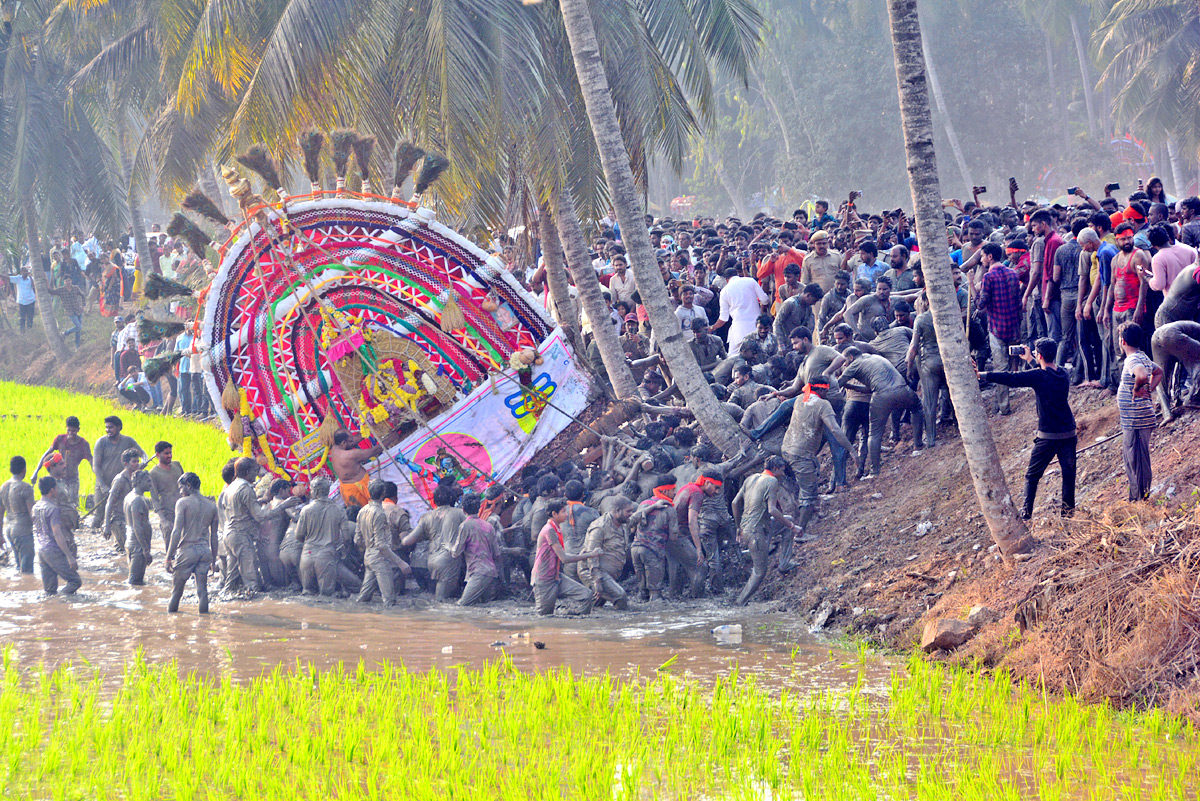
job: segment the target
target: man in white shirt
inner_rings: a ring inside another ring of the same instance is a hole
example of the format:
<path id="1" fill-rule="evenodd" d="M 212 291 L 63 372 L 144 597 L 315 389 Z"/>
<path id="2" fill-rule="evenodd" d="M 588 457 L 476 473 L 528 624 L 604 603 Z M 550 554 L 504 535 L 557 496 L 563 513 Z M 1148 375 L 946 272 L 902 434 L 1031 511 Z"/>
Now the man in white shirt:
<path id="1" fill-rule="evenodd" d="M 679 292 L 681 304 L 675 310 L 675 314 L 681 325 L 681 330 L 686 341 L 691 342 L 694 338 L 692 325 L 694 320 L 699 319 L 708 324 L 707 314 L 704 308 L 694 304 L 696 290 L 691 284 L 682 286 Z"/>
<path id="2" fill-rule="evenodd" d="M 757 318 L 770 303 L 770 299 L 755 279 L 739 275 L 736 268 L 731 268 L 725 272 L 726 284 L 720 295 L 720 313 L 718 321 L 713 327 L 714 331 L 729 323 L 730 328 L 727 340 L 727 346 L 731 352 L 735 352 L 742 340 L 755 331 Z"/>
<path id="3" fill-rule="evenodd" d="M 637 289 L 633 275 L 629 272 L 626 257 L 618 253 L 612 258 L 613 273 L 608 286 L 614 304 L 624 301 L 632 303 L 632 295 Z"/>

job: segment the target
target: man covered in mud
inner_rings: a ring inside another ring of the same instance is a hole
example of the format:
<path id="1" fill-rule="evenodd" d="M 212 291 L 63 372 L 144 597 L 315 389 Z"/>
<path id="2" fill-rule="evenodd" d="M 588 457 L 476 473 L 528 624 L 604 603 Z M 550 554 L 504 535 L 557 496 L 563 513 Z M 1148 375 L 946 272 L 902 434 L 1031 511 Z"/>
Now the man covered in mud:
<path id="1" fill-rule="evenodd" d="M 435 583 L 434 591 L 436 600 L 444 602 L 452 600 L 462 587 L 465 570 L 465 560 L 461 554 L 457 557 L 451 555 L 454 538 L 466 516 L 462 509 L 456 507 L 454 491 L 448 485 L 438 484 L 433 493 L 434 509 L 422 515 L 415 528 L 402 539 L 402 548 L 409 549 L 422 543 L 428 543 L 428 554 L 427 561 L 430 577 Z"/>
<path id="2" fill-rule="evenodd" d="M 600 552 L 587 551 L 577 554 L 569 554 L 564 550 L 562 527 L 567 518 L 567 501 L 562 498 L 553 498 L 546 503 L 547 519 L 537 538 L 534 563 L 532 573 L 535 607 L 538 615 L 553 615 L 558 599 L 562 599 L 577 604 L 579 614 L 590 615 L 595 599 L 593 592 L 564 573 L 562 565 L 598 557 Z"/>
<path id="3" fill-rule="evenodd" d="M 331 484 L 327 478 L 318 476 L 313 479 L 311 485 L 312 499 L 300 512 L 295 525 L 295 538 L 302 548 L 298 568 L 300 581 L 305 594 L 335 595 L 339 588 L 339 548 L 342 536 L 342 524 L 347 520 L 344 511 L 329 497 Z"/>
<path id="4" fill-rule="evenodd" d="M 720 472 L 708 469 L 692 482 L 685 484 L 676 491 L 673 499 L 678 521 L 679 536 L 668 542 L 668 552 L 677 560 L 689 579 L 691 596 L 696 597 L 703 595 L 705 581 L 707 574 L 707 561 L 701 537 L 703 527 L 701 521 L 703 500 L 708 497 L 715 497 L 723 492 L 723 477 Z"/>
<path id="5" fill-rule="evenodd" d="M 154 464 L 148 472 L 151 482 L 151 502 L 159 527 L 166 548 L 174 526 L 174 507 L 180 497 L 179 480 L 184 472 L 180 463 L 173 460 L 173 445 L 165 441 L 158 441 L 154 448 L 155 453 Z"/>
<path id="6" fill-rule="evenodd" d="M 480 517 L 481 497 L 475 493 L 467 493 L 462 499 L 461 508 L 466 517 L 458 528 L 450 552 L 451 558 L 465 557 L 466 567 L 466 584 L 458 602 L 458 606 L 468 606 L 486 603 L 499 597 L 501 587 L 500 568 L 503 558 L 499 534 L 491 522 Z"/>
<path id="7" fill-rule="evenodd" d="M 68 537 L 62 523 L 62 511 L 56 495 L 57 480 L 52 476 L 43 476 L 37 484 L 41 498 L 33 505 L 32 516 L 34 540 L 43 588 L 47 595 L 57 595 L 59 579 L 64 581 L 63 594 L 72 595 L 81 587 L 82 581 L 78 573 L 76 555 L 70 547 Z"/>
<path id="8" fill-rule="evenodd" d="M 857 346 L 851 346 L 842 351 L 847 365 L 842 370 L 840 383 L 843 388 L 851 388 L 870 393 L 868 441 L 868 451 L 870 463 L 869 474 L 863 478 L 875 478 L 880 474 L 881 466 L 882 442 L 887 423 L 894 411 L 911 410 L 915 453 L 923 449 L 924 419 L 920 401 L 894 366 L 883 356 L 864 354 Z"/>
<path id="9" fill-rule="evenodd" d="M 25 457 L 15 455 L 10 461 L 11 478 L 0 486 L 0 523 L 4 536 L 12 551 L 16 568 L 21 573 L 32 575 L 35 555 L 32 512 L 35 502 L 33 487 L 25 481 L 27 467 Z"/>
<path id="10" fill-rule="evenodd" d="M 628 605 L 627 594 L 619 582 L 628 557 L 628 545 L 627 526 L 635 510 L 633 502 L 623 495 L 616 495 L 606 499 L 602 505 L 604 513 L 588 527 L 583 546 L 583 551 L 598 552 L 599 556 L 579 564 L 579 575 L 585 586 L 591 587 L 599 603 L 610 602 L 617 609 L 626 609 Z"/>
<path id="11" fill-rule="evenodd" d="M 1163 369 L 1164 379 L 1156 390 L 1165 423 L 1173 420 L 1172 404 L 1183 402 L 1184 378 L 1191 380 L 1185 404 L 1192 408 L 1200 408 L 1200 322 L 1189 320 L 1179 320 L 1156 327 L 1150 340 L 1154 362 Z"/>
<path id="12" fill-rule="evenodd" d="M 338 479 L 340 493 L 345 503 L 365 507 L 369 502 L 369 485 L 370 477 L 363 465 L 381 454 L 384 448 L 377 444 L 365 449 L 345 430 L 340 430 L 334 434 L 333 447 L 329 450 L 328 465 Z"/>
<path id="13" fill-rule="evenodd" d="M 764 471 L 749 477 L 745 480 L 733 502 L 733 515 L 738 527 L 740 543 L 749 549 L 753 566 L 750 578 L 735 602 L 739 606 L 745 605 L 757 590 L 766 574 L 771 541 L 770 520 L 774 520 L 798 537 L 803 534 L 803 528 L 792 522 L 784 513 L 780 506 L 779 497 L 781 486 L 777 476 L 781 476 L 786 468 L 786 462 L 780 456 L 769 456 Z"/>
<path id="14" fill-rule="evenodd" d="M 107 500 L 103 518 L 103 536 L 114 541 L 118 553 L 126 553 L 127 532 L 124 511 L 124 499 L 132 489 L 134 473 L 140 470 L 143 455 L 139 449 L 129 448 L 121 456 L 122 468 L 113 478 L 106 496 Z"/>
<path id="15" fill-rule="evenodd" d="M 78 469 L 81 462 L 86 461 L 91 465 L 93 461 L 91 445 L 79 435 L 80 421 L 76 416 L 68 416 L 65 421 L 65 433 L 56 436 L 51 445 L 39 461 L 39 466 L 48 465 L 47 460 L 56 452 L 61 455 L 61 466 L 57 475 L 57 495 L 60 506 L 68 506 L 78 511 L 79 489 L 79 476 Z M 75 527 L 68 520 L 68 528 Z"/>
<path id="16" fill-rule="evenodd" d="M 288 514 L 269 517 L 259 526 L 256 547 L 257 562 L 261 578 L 265 586 L 282 588 L 288 586 L 289 573 L 283 562 L 282 553 L 282 544 L 292 521 Z M 292 495 L 293 483 L 286 479 L 279 478 L 271 481 L 268 488 L 267 503 L 272 508 L 281 505 Z M 294 567 L 298 576 L 300 556 L 303 548 L 293 541 L 294 553 Z M 328 495 L 329 485 L 327 481 L 326 494 Z"/>
<path id="17" fill-rule="evenodd" d="M 796 525 L 797 543 L 802 538 L 807 525 L 815 513 L 819 497 L 819 466 L 816 457 L 828 435 L 847 451 L 851 451 L 851 444 L 839 425 L 831 405 L 823 396 L 832 380 L 823 373 L 807 386 L 805 393 L 794 406 L 791 421 L 785 434 L 782 451 L 783 458 L 791 467 L 799 488 L 799 519 Z M 780 563 L 779 570 L 786 573 L 794 567 L 789 559 Z"/>
<path id="18" fill-rule="evenodd" d="M 125 495 L 122 505 L 127 535 L 128 571 L 128 583 L 132 586 L 143 586 L 146 566 L 152 562 L 152 529 L 149 515 L 151 507 L 144 494 L 151 489 L 152 480 L 146 472 L 139 470 L 131 476 L 131 490 Z"/>
<path id="19" fill-rule="evenodd" d="M 187 472 L 178 479 L 179 499 L 176 504 L 172 531 L 165 561 L 166 571 L 172 575 L 173 587 L 168 609 L 169 613 L 177 613 L 188 579 L 194 577 L 200 614 L 207 614 L 209 610 L 207 579 L 210 572 L 216 573 L 217 531 L 217 512 L 215 503 L 200 495 L 201 481 L 195 473 Z"/>
<path id="20" fill-rule="evenodd" d="M 98 438 L 95 444 L 92 465 L 96 480 L 93 498 L 93 525 L 100 527 L 105 526 L 107 519 L 107 505 L 111 486 L 118 473 L 123 469 L 125 452 L 131 449 L 144 459 L 144 451 L 132 437 L 122 434 L 123 423 L 120 417 L 114 415 L 104 418 L 105 436 Z"/>
<path id="21" fill-rule="evenodd" d="M 20 573 L 34 573 L 34 489 L 25 482 L 25 456 L 14 456 L 8 462 L 8 470 L 13 477 L 0 485 L 0 528 L 8 545 L 12 550 L 13 561 Z"/>
<path id="22" fill-rule="evenodd" d="M 631 546 L 631 556 L 641 601 L 656 601 L 662 599 L 662 586 L 666 575 L 667 559 L 667 544 L 674 536 L 678 537 L 678 517 L 666 492 L 674 486 L 667 475 L 659 479 L 652 498 L 644 500 L 632 516 L 630 522 L 635 532 Z"/>
<path id="23" fill-rule="evenodd" d="M 261 588 L 257 560 L 257 541 L 261 524 L 272 517 L 285 514 L 286 510 L 300 503 L 300 497 L 293 497 L 273 508 L 266 508 L 259 501 L 252 484 L 257 475 L 258 465 L 254 459 L 243 457 L 236 460 L 234 467 L 234 481 L 223 490 L 225 510 L 224 531 L 224 544 L 227 562 L 226 575 L 223 590 L 232 591 L 240 587 L 251 593 L 258 592 Z"/>
<path id="24" fill-rule="evenodd" d="M 583 550 L 583 543 L 588 527 L 601 516 L 599 511 L 583 502 L 585 491 L 582 481 L 572 479 L 563 485 L 563 492 L 568 504 L 568 516 L 562 527 L 564 539 L 564 547 L 567 553 L 578 553 Z M 569 563 L 564 566 L 564 572 L 573 579 L 579 581 L 578 563 Z"/>
<path id="25" fill-rule="evenodd" d="M 369 503 L 358 512 L 356 523 L 356 538 L 363 546 L 365 570 L 363 585 L 357 600 L 362 603 L 370 602 L 377 590 L 385 607 L 395 606 L 398 595 L 404 592 L 407 576 L 411 574 L 411 567 L 392 550 L 393 535 L 392 528 L 382 502 L 387 492 L 386 482 L 373 479 L 369 484 Z"/>

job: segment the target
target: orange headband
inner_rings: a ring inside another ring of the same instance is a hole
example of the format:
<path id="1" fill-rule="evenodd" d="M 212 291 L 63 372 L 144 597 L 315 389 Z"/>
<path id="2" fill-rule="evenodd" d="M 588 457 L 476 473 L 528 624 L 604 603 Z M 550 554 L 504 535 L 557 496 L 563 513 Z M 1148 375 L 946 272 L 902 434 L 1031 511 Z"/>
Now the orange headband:
<path id="1" fill-rule="evenodd" d="M 811 397 L 813 389 L 829 389 L 830 384 L 815 384 L 809 383 L 805 385 L 803 392 L 803 401 L 807 402 Z"/>
<path id="2" fill-rule="evenodd" d="M 701 476 L 695 483 L 701 488 L 708 484 L 710 484 L 719 487 L 723 486 L 723 481 L 704 476 Z"/>
<path id="3" fill-rule="evenodd" d="M 677 485 L 674 484 L 670 484 L 655 488 L 652 493 L 654 498 L 665 501 L 673 506 L 673 499 L 666 494 L 669 491 L 673 491 Z"/>

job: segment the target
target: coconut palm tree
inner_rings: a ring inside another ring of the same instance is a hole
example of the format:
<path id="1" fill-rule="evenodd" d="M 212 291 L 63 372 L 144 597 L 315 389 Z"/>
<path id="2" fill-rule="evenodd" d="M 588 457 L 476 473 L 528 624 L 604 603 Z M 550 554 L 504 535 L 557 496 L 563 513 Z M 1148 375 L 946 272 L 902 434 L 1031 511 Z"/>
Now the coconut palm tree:
<path id="1" fill-rule="evenodd" d="M 588 0 L 558 0 L 578 80 L 608 186 L 640 293 L 663 355 L 685 399 L 704 432 L 729 457 L 736 453 L 747 440 L 714 396 L 679 328 L 647 236 L 643 235 L 644 206 L 634 178 L 629 151 L 619 123 L 605 61 L 596 34 L 597 27 Z M 688 16 L 699 9 L 687 9 L 684 2 L 666 2 L 647 6 L 654 11 L 644 30 L 655 31 L 672 24 L 696 33 L 685 37 L 689 42 L 706 42 L 715 29 L 722 31 L 724 66 L 744 72 L 758 30 L 746 30 L 727 17 L 723 21 L 704 15 Z M 693 90 L 712 89 L 704 77 L 695 73 L 708 62 L 695 63 L 701 52 L 685 54 L 680 60 L 689 67 L 683 82 Z M 728 14 L 733 4 L 705 4 L 709 11 L 719 8 L 721 14 Z M 617 77 L 628 71 L 614 67 L 610 72 Z M 608 51 L 608 61 L 618 57 L 618 53 Z M 614 16 L 606 7 L 605 21 Z"/>
<path id="2" fill-rule="evenodd" d="M 926 291 L 943 360 L 947 381 L 974 486 L 991 534 L 1006 561 L 1029 546 L 1030 540 L 1011 497 L 970 360 L 951 271 L 933 140 L 933 128 L 916 0 L 889 0 L 888 5 L 910 185 L 925 273 Z"/>
<path id="3" fill-rule="evenodd" d="M 39 313 L 48 343 L 57 357 L 64 360 L 69 354 L 53 315 L 47 271 L 43 270 L 43 232 L 89 226 L 124 227 L 127 217 L 114 181 L 115 165 L 97 130 L 86 117 L 69 115 L 67 108 L 67 86 L 72 70 L 63 53 L 51 46 L 45 34 L 44 8 L 38 3 L 15 5 L 11 20 L 6 19 L 0 61 L 0 180 L 5 195 L 16 203 L 32 263 L 32 275 L 39 302 Z"/>
<path id="4" fill-rule="evenodd" d="M 1113 109 L 1117 121 L 1133 130 L 1146 132 L 1146 138 L 1157 144 L 1170 140 L 1193 157 L 1200 157 L 1200 16 L 1196 3 L 1179 0 L 1117 0 L 1092 36 L 1092 46 L 1101 64 L 1107 64 L 1101 77 L 1101 86 L 1115 91 Z"/>

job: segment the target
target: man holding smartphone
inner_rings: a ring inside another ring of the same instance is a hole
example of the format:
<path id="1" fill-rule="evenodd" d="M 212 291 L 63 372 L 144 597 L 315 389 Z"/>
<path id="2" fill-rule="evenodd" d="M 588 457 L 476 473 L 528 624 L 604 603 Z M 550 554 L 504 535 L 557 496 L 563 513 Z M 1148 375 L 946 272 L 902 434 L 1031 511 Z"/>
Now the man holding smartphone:
<path id="1" fill-rule="evenodd" d="M 977 372 L 979 378 L 1004 387 L 1030 387 L 1035 391 L 1038 419 L 1038 427 L 1026 477 L 1023 516 L 1026 520 L 1031 518 L 1039 482 L 1052 460 L 1058 458 L 1062 476 L 1062 516 L 1070 516 L 1075 506 L 1076 459 L 1077 435 L 1074 416 L 1069 403 L 1070 375 L 1055 363 L 1057 344 L 1049 338 L 1040 338 L 1035 345 L 1034 353 L 1026 346 L 1017 346 L 1021 351 L 1020 359 L 1031 364 L 1036 361 L 1037 369 L 1014 372 Z"/>

